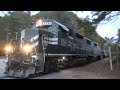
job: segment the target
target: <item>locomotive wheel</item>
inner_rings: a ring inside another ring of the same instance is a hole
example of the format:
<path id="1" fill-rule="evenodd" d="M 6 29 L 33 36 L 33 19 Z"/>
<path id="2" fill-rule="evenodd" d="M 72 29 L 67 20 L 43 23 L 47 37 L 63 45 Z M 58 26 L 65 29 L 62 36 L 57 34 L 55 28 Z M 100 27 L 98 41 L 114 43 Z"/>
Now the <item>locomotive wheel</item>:
<path id="1" fill-rule="evenodd" d="M 94 57 L 89 57 L 89 63 L 95 62 L 95 61 Z"/>
<path id="2" fill-rule="evenodd" d="M 55 70 L 55 71 L 59 71 L 59 68 L 57 64 Z"/>
<path id="3" fill-rule="evenodd" d="M 59 70 L 59 66 L 58 62 L 56 62 L 55 67 L 55 71 L 58 71 Z"/>
<path id="4" fill-rule="evenodd" d="M 63 62 L 63 69 L 66 69 L 67 67 L 66 62 Z"/>
<path id="5" fill-rule="evenodd" d="M 91 63 L 91 58 L 89 57 L 87 57 L 87 63 Z"/>
<path id="6" fill-rule="evenodd" d="M 50 71 L 47 66 L 45 66 L 44 73 L 45 74 L 49 73 Z"/>
<path id="7" fill-rule="evenodd" d="M 62 69 L 61 67 L 62 70 L 65 69 L 65 62 L 62 62 Z"/>
<path id="8" fill-rule="evenodd" d="M 96 60 L 93 56 L 94 62 L 96 62 Z"/>
<path id="9" fill-rule="evenodd" d="M 44 74 L 46 74 L 50 72 L 50 66 L 48 61 L 46 62 L 45 63 L 44 70 Z"/>
<path id="10" fill-rule="evenodd" d="M 94 57 L 91 57 L 91 61 L 94 62 L 95 62 L 95 61 Z"/>
<path id="11" fill-rule="evenodd" d="M 44 68 L 44 73 L 46 74 L 54 71 L 58 71 L 59 69 L 58 64 L 59 63 L 54 60 L 50 61 L 52 60 L 46 60 Z"/>
<path id="12" fill-rule="evenodd" d="M 69 60 L 68 64 L 69 62 L 69 66 L 70 68 L 74 66 L 74 62 L 72 58 L 71 60 Z"/>

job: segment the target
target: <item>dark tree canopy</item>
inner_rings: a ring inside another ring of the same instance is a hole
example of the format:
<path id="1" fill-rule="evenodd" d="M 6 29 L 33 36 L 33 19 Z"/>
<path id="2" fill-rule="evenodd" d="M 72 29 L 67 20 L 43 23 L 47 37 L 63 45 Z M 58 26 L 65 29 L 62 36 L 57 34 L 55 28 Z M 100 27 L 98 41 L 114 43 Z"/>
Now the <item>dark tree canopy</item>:
<path id="1" fill-rule="evenodd" d="M 93 12 L 93 17 L 96 16 L 98 17 L 92 20 L 95 25 L 96 23 L 96 26 L 102 22 L 102 21 L 106 21 L 109 22 L 113 20 L 116 20 L 120 15 L 120 11 L 93 11 L 92 14 Z M 118 37 L 120 40 L 120 29 L 118 29 Z M 120 27 L 119 26 L 119 28 L 120 28 Z"/>

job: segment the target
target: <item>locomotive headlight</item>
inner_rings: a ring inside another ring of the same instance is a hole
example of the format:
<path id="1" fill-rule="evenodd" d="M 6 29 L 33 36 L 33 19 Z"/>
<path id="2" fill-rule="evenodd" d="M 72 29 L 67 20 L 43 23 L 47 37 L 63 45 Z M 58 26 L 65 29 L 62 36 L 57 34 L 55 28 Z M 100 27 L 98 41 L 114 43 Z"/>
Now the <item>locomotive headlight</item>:
<path id="1" fill-rule="evenodd" d="M 23 51 L 28 54 L 28 53 L 32 52 L 32 46 L 29 44 L 27 44 L 23 46 Z"/>
<path id="2" fill-rule="evenodd" d="M 13 48 L 11 45 L 7 45 L 6 47 L 5 45 L 5 51 L 8 53 L 12 52 Z"/>
<path id="3" fill-rule="evenodd" d="M 36 27 L 40 27 L 43 26 L 43 21 L 42 20 L 38 20 L 36 24 Z"/>
<path id="4" fill-rule="evenodd" d="M 63 55 L 62 59 L 64 60 L 65 58 Z"/>

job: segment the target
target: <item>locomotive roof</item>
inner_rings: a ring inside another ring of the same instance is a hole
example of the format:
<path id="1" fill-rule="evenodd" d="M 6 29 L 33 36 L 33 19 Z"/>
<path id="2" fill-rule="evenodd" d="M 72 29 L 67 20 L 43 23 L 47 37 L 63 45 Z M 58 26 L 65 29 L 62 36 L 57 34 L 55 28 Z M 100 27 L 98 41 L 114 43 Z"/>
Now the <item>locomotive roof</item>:
<path id="1" fill-rule="evenodd" d="M 64 30 L 69 31 L 69 29 L 64 25 L 60 23 L 55 20 L 50 19 L 46 19 L 43 21 L 48 22 L 46 21 L 51 22 L 56 22 L 54 23 L 62 27 Z M 36 28 L 36 23 L 32 26 L 32 30 L 33 28 L 38 30 L 38 28 Z"/>
<path id="2" fill-rule="evenodd" d="M 67 31 L 69 31 L 73 30 L 60 23 L 55 20 L 51 19 L 46 19 L 43 21 L 48 21 L 53 22 L 58 25 L 62 27 L 63 29 Z M 85 38 L 86 39 L 97 44 L 98 46 L 99 44 L 97 42 L 93 41 L 88 38 L 84 36 L 79 33 L 76 32 L 76 34 L 78 34 Z M 37 23 L 35 23 L 32 28 L 33 30 L 33 28 L 38 30 L 39 29 L 35 27 L 35 24 Z"/>
<path id="3" fill-rule="evenodd" d="M 87 37 L 83 37 L 86 39 L 90 41 L 93 41 L 87 38 Z"/>
<path id="4" fill-rule="evenodd" d="M 100 45 L 100 44 L 92 40 L 91 40 L 84 36 L 84 38 L 98 45 Z"/>
<path id="5" fill-rule="evenodd" d="M 54 20 L 53 21 L 64 29 L 64 30 L 69 31 L 69 29 L 64 25 Z"/>

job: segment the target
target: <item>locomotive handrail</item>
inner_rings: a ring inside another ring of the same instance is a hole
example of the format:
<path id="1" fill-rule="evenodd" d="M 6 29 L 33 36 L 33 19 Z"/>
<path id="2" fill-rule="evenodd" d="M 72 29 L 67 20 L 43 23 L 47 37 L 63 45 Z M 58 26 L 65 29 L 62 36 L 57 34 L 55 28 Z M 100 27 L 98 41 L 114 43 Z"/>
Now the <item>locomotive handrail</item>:
<path id="1" fill-rule="evenodd" d="M 45 56 L 44 45 L 44 38 L 45 34 L 43 34 L 41 38 L 42 38 L 42 43 L 44 56 L 44 63 L 45 61 Z"/>

